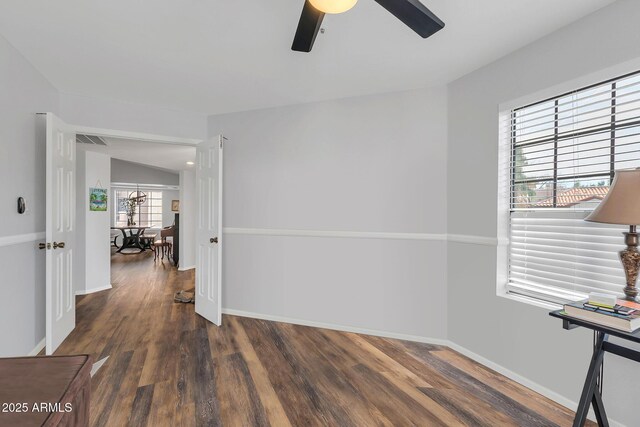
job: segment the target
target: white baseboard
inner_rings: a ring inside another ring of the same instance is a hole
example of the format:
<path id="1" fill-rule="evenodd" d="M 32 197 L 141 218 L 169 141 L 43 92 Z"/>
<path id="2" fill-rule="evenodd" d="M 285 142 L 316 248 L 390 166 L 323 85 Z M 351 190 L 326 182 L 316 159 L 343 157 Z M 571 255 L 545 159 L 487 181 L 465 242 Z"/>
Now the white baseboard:
<path id="1" fill-rule="evenodd" d="M 264 314 L 232 309 L 223 308 L 221 313 L 225 314 L 293 324 L 362 334 L 430 344 L 446 346 L 524 386 L 569 409 L 575 411 L 579 404 L 537 383 L 463 347 L 449 340 L 411 335 L 332 324 Z M 625 425 L 609 418 L 609 422 L 612 427 L 626 427 Z M 588 418 L 595 421 L 593 410 L 590 410 Z"/>
<path id="2" fill-rule="evenodd" d="M 428 338 L 419 336 L 396 333 L 342 325 L 298 319 L 264 314 L 232 309 L 223 308 L 222 313 L 224 314 L 272 321 L 314 327 L 321 328 L 345 332 L 349 332 L 382 337 L 438 345 L 448 345 L 448 341 L 443 339 L 433 338 Z"/>
<path id="3" fill-rule="evenodd" d="M 43 338 L 35 347 L 32 351 L 28 353 L 28 356 L 35 356 L 39 354 L 42 349 L 44 349 L 46 344 L 46 338 Z"/>
<path id="4" fill-rule="evenodd" d="M 109 284 L 102 287 L 80 291 L 76 291 L 75 294 L 77 296 L 82 295 L 86 295 L 106 290 L 111 289 L 112 289 L 112 286 L 113 285 Z"/>
<path id="5" fill-rule="evenodd" d="M 448 346 L 452 349 L 489 368 L 553 401 L 573 411 L 577 410 L 578 403 L 559 394 L 529 379 L 506 368 L 453 342 L 449 341 Z M 627 427 L 623 424 L 611 419 L 608 420 L 611 427 Z M 590 420 L 595 421 L 595 416 L 592 409 L 590 409 L 588 417 Z"/>
<path id="6" fill-rule="evenodd" d="M 186 271 L 197 268 L 194 266 L 196 265 L 191 265 L 193 266 L 188 266 L 184 267 L 180 266 L 178 269 L 178 271 Z"/>
<path id="7" fill-rule="evenodd" d="M 577 407 L 576 403 L 518 374 L 486 358 L 475 353 L 468 349 L 450 341 L 449 344 L 450 348 L 499 373 L 557 402 L 573 410 Z M 571 405 L 576 405 L 572 409 Z"/>

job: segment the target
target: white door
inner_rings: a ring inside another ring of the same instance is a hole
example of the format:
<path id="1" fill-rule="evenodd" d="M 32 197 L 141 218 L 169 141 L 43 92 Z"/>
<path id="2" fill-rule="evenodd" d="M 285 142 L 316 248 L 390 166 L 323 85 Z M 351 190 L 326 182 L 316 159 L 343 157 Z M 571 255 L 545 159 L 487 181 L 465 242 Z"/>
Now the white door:
<path id="1" fill-rule="evenodd" d="M 221 135 L 216 138 L 201 142 L 196 148 L 196 193 L 197 201 L 196 224 L 196 281 L 195 312 L 217 325 L 221 325 L 221 284 L 222 272 L 221 267 L 223 242 L 222 235 L 223 143 L 224 137 Z"/>
<path id="2" fill-rule="evenodd" d="M 75 160 L 76 134 L 70 131 L 68 126 L 52 113 L 46 113 L 46 290 L 46 355 L 52 354 L 75 327 L 75 302 L 72 279 L 73 271 L 73 257 L 75 229 Z"/>

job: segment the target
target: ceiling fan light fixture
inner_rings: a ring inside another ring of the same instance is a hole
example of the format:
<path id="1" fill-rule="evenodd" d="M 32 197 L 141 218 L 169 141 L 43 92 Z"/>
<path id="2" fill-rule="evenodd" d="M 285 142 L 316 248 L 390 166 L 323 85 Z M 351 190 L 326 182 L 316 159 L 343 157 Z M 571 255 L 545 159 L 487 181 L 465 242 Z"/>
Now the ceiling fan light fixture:
<path id="1" fill-rule="evenodd" d="M 326 13 L 333 14 L 345 12 L 350 9 L 356 4 L 358 0 L 304 0 L 304 4 L 291 49 L 298 52 L 310 52 L 314 44 L 317 35 L 321 30 L 322 21 Z M 423 38 L 427 38 L 444 28 L 445 24 L 419 0 L 374 0 L 381 6 L 416 33 Z"/>
<path id="2" fill-rule="evenodd" d="M 320 11 L 324 13 L 331 14 L 337 14 L 345 12 L 349 10 L 354 7 L 358 0 L 309 0 L 313 7 Z"/>

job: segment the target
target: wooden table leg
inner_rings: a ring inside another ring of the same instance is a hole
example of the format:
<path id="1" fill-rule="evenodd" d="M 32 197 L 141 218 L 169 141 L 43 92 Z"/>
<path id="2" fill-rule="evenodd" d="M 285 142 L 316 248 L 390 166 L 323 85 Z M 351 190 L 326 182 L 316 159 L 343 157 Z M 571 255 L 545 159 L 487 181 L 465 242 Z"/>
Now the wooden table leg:
<path id="1" fill-rule="evenodd" d="M 122 253 L 123 250 L 127 248 L 135 248 L 140 250 L 140 253 L 145 251 L 145 248 L 141 245 L 140 235 L 142 234 L 142 230 L 140 229 L 135 234 L 130 229 L 130 233 L 131 234 L 127 235 L 125 230 L 121 229 L 123 236 L 123 241 L 122 246 L 115 253 Z"/>
<path id="2" fill-rule="evenodd" d="M 115 252 L 117 253 L 121 253 L 123 249 L 127 246 L 128 239 L 127 238 L 126 231 L 123 229 L 119 230 L 122 232 L 123 238 L 122 246 Z M 114 237 L 114 241 L 115 243 L 115 239 Z"/>
<path id="3" fill-rule="evenodd" d="M 134 234 L 132 230 L 131 233 L 133 240 L 134 238 L 135 246 L 132 246 L 140 249 L 140 252 L 144 252 L 145 250 L 144 246 L 140 238 L 144 231 L 144 229 L 142 228 L 138 228 L 136 233 Z"/>

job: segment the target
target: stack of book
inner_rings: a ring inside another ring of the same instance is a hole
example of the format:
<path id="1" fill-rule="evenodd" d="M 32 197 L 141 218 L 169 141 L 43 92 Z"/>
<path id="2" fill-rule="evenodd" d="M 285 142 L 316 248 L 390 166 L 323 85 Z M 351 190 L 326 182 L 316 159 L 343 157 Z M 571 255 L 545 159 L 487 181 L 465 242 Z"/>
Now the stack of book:
<path id="1" fill-rule="evenodd" d="M 587 300 L 580 301 L 564 305 L 564 310 L 569 316 L 590 322 L 627 332 L 633 332 L 640 327 L 640 304 L 630 301 L 618 299 L 615 303 L 604 303 L 601 301 L 587 299 Z"/>

